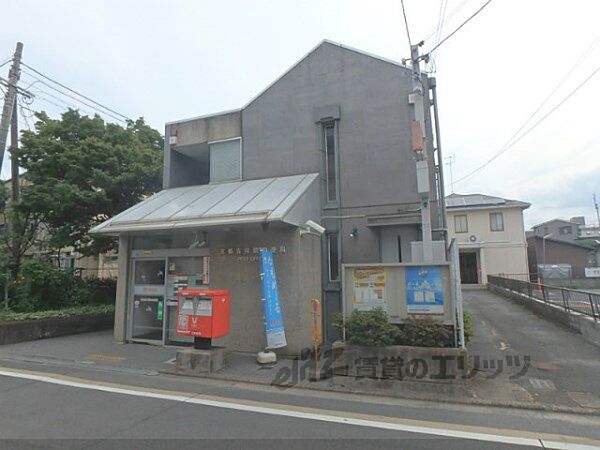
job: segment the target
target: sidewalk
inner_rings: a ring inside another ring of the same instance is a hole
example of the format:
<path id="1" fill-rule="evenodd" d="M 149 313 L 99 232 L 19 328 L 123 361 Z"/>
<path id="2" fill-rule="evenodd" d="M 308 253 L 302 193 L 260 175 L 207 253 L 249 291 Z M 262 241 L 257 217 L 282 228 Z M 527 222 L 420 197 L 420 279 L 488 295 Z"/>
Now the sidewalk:
<path id="1" fill-rule="evenodd" d="M 210 379 L 267 385 L 277 384 L 276 389 L 300 388 L 456 403 L 508 406 L 546 410 L 600 413 L 600 382 L 597 376 L 600 371 L 600 349 L 589 344 L 578 335 L 536 316 L 513 302 L 484 290 L 464 292 L 465 307 L 472 315 L 476 334 L 469 346 L 471 359 L 479 358 L 479 370 L 466 386 L 400 381 L 383 382 L 364 378 L 341 377 L 313 382 L 304 377 L 304 369 L 310 366 L 310 361 L 283 359 L 271 366 L 258 366 L 254 354 L 231 352 L 227 354 L 227 367 L 206 377 Z M 114 344 L 111 331 L 104 331 L 22 343 L 0 347 L 0 365 L 15 362 L 156 376 L 160 374 L 176 374 L 174 360 L 177 348 L 137 344 Z M 531 360 L 525 371 L 526 356 Z"/>

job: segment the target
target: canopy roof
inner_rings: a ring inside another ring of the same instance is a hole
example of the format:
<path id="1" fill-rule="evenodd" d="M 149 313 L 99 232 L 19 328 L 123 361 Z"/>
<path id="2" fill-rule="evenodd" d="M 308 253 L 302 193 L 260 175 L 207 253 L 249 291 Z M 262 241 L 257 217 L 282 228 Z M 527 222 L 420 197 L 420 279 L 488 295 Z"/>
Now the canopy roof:
<path id="1" fill-rule="evenodd" d="M 301 225 L 309 219 L 316 220 L 319 207 L 318 174 L 314 173 L 282 177 L 191 186 L 164 190 L 146 199 L 125 211 L 93 228 L 89 233 L 114 235 L 144 231 L 156 231 L 226 225 L 280 221 L 294 225 Z"/>

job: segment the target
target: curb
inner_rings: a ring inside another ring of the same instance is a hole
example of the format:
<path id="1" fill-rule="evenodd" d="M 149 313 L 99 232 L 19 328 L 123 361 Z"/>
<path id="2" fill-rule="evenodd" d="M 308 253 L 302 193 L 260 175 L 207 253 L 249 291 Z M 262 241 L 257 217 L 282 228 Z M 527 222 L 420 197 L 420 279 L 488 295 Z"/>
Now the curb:
<path id="1" fill-rule="evenodd" d="M 425 402 L 436 403 L 442 402 L 446 403 L 469 406 L 482 406 L 502 408 L 507 408 L 545 412 L 600 416 L 600 409 L 596 409 L 545 404 L 533 404 L 522 402 L 505 402 L 481 399 L 477 398 L 450 398 L 419 396 L 402 395 L 402 393 L 394 392 L 391 395 L 380 392 L 360 389 L 347 389 L 337 386 L 325 386 L 306 384 L 299 384 L 291 386 L 285 386 L 284 389 L 309 390 L 325 392 L 352 394 L 360 396 L 372 396 L 386 398 L 394 398 L 408 400 L 416 400 Z M 230 382 L 235 382 L 241 384 L 268 386 L 276 389 L 278 387 L 271 383 L 258 380 L 239 379 L 239 378 L 223 376 L 217 377 L 206 375 L 191 376 L 172 370 L 158 370 L 162 374 L 190 378 L 197 378 L 217 381 Z"/>

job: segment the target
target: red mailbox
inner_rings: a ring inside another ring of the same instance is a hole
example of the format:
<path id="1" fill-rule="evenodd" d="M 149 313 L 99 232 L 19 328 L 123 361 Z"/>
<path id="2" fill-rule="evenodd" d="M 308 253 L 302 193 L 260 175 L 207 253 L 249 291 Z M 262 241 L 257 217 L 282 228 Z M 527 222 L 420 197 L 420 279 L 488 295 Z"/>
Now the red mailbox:
<path id="1" fill-rule="evenodd" d="M 177 294 L 178 301 L 177 312 L 177 324 L 176 333 L 180 336 L 190 336 L 207 340 L 209 345 L 212 338 L 217 338 L 225 336 L 229 333 L 230 319 L 230 306 L 231 294 L 229 290 L 180 289 Z"/>

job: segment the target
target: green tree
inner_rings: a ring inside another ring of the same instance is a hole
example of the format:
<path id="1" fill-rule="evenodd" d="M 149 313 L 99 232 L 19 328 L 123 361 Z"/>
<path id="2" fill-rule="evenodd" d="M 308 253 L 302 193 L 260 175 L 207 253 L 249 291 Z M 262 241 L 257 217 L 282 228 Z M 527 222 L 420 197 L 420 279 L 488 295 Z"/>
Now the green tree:
<path id="1" fill-rule="evenodd" d="M 49 118 L 44 112 L 36 114 L 37 119 L 34 131 L 24 131 L 21 138 L 21 147 L 16 153 L 19 165 L 27 171 L 27 187 L 23 191 L 19 208 L 37 214 L 48 230 L 50 247 L 57 250 L 66 246 L 71 246 L 84 255 L 96 254 L 115 248 L 115 239 L 91 237 L 88 233 L 89 229 L 137 203 L 146 196 L 159 190 L 161 186 L 163 139 L 160 133 L 146 125 L 142 118 L 123 126 L 105 122 L 98 116 L 81 116 L 77 110 L 68 110 L 59 120 Z"/>

